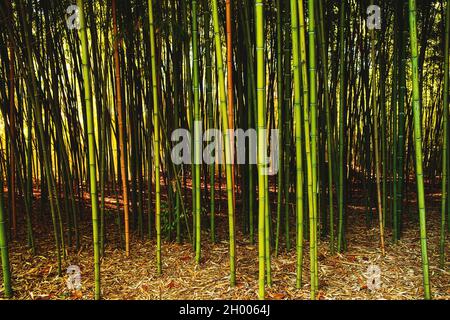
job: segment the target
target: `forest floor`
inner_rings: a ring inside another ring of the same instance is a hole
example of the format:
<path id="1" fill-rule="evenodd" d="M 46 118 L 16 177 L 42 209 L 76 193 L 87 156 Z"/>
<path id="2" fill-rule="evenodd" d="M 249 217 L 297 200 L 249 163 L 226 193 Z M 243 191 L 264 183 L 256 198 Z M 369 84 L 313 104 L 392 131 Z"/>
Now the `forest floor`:
<path id="1" fill-rule="evenodd" d="M 228 227 L 226 215 L 222 213 L 218 217 L 218 243 L 211 244 L 208 232 L 202 233 L 202 260 L 198 267 L 195 262 L 191 244 L 187 240 L 184 244 L 162 241 L 162 275 L 157 275 L 155 260 L 155 240 L 141 240 L 133 233 L 131 240 L 129 257 L 112 241 L 107 243 L 101 263 L 102 299 L 257 299 L 258 285 L 258 265 L 257 246 L 249 244 L 247 235 L 237 232 L 236 262 L 237 284 L 233 289 L 229 284 L 229 263 L 227 233 Z M 352 203 L 348 206 L 347 251 L 341 254 L 330 255 L 328 238 L 322 239 L 319 246 L 319 299 L 422 299 L 423 295 L 419 230 L 414 200 L 410 199 L 402 238 L 397 244 L 393 245 L 389 226 L 386 230 L 386 253 L 383 257 L 379 246 L 379 232 L 376 218 L 367 227 L 364 202 L 361 193 L 354 192 Z M 34 257 L 24 244 L 24 233 L 21 241 L 11 241 L 10 246 L 10 258 L 14 299 L 92 299 L 94 290 L 92 237 L 90 232 L 91 224 L 87 221 L 82 224 L 82 236 L 80 249 L 69 248 L 67 258 L 63 262 L 63 275 L 58 277 L 52 230 L 35 230 L 37 253 Z M 295 234 L 291 234 L 292 248 L 286 253 L 284 239 L 280 246 L 280 254 L 271 258 L 273 285 L 267 289 L 267 299 L 309 299 L 309 240 L 304 241 L 303 282 L 301 289 L 296 289 L 296 253 L 294 245 Z M 429 192 L 427 196 L 427 226 L 431 289 L 433 299 L 450 299 L 450 249 L 447 241 L 445 270 L 439 268 L 439 240 L 440 194 Z M 70 265 L 78 265 L 81 271 L 82 287 L 80 291 L 69 291 L 66 284 L 67 276 L 65 270 Z M 381 287 L 373 291 L 367 287 L 367 268 L 372 265 L 379 266 L 381 273 Z M 107 232 L 108 239 L 115 237 Z M 409 199 L 415 198 L 414 192 Z M 111 230 L 116 229 L 112 224 Z"/>

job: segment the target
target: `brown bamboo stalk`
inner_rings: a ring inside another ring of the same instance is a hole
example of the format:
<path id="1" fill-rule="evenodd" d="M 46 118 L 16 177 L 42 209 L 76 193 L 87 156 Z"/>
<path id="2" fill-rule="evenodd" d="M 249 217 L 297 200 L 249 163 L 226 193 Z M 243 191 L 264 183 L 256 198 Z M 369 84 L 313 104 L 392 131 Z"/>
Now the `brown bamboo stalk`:
<path id="1" fill-rule="evenodd" d="M 123 192 L 124 212 L 125 234 L 125 246 L 126 256 L 129 256 L 129 210 L 128 189 L 127 185 L 128 179 L 126 164 L 126 155 L 123 126 L 124 128 L 122 109 L 121 83 L 120 78 L 119 48 L 120 42 L 118 38 L 116 10 L 116 1 L 112 0 L 113 26 L 114 48 L 115 81 L 116 87 L 116 106 L 118 115 L 119 137 L 120 159 L 121 166 L 122 188 Z"/>

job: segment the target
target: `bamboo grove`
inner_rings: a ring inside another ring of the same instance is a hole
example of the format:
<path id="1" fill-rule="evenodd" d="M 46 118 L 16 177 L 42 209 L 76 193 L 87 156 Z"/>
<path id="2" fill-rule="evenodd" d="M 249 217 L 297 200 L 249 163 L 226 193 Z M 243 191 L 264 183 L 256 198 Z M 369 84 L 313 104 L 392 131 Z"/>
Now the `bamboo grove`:
<path id="1" fill-rule="evenodd" d="M 5 297 L 13 297 L 14 287 L 9 261 L 8 242 L 19 241 L 37 255 L 40 243 L 35 230 L 44 228 L 54 243 L 54 258 L 59 276 L 68 264 L 67 249 L 94 246 L 95 299 L 101 299 L 101 259 L 106 259 L 105 246 L 116 245 L 129 256 L 135 240 L 150 239 L 157 258 L 148 267 L 164 274 L 162 248 L 166 242 L 191 243 L 195 260 L 201 269 L 202 243 L 226 240 L 229 246 L 229 280 L 232 287 L 239 281 L 237 237 L 258 248 L 258 297 L 264 300 L 266 287 L 272 285 L 271 258 L 286 250 L 296 262 L 296 286 L 309 284 L 311 299 L 316 299 L 320 287 L 319 242 L 327 242 L 330 254 L 345 252 L 351 246 L 346 235 L 353 230 L 348 219 L 356 186 L 364 196 L 367 228 L 377 227 L 380 239 L 372 244 L 384 255 L 388 244 L 401 242 L 406 219 L 419 224 L 424 298 L 432 298 L 427 249 L 427 220 L 440 219 L 440 265 L 445 268 L 450 214 L 449 187 L 449 68 L 450 4 L 448 0 L 426 1 L 223 0 L 103 0 L 51 1 L 5 0 L 0 3 L 0 105 L 1 112 L 0 211 L 0 243 Z M 207 144 L 195 124 L 199 122 L 202 130 L 217 128 L 223 131 L 222 163 L 202 164 L 203 147 Z M 170 159 L 175 143 L 171 133 L 178 128 L 190 131 L 193 164 L 177 164 Z M 245 140 L 247 160 L 250 148 L 257 149 L 257 163 L 236 164 L 236 135 L 226 129 L 256 129 L 258 141 Z M 274 141 L 263 129 L 278 129 L 278 172 L 268 176 L 265 160 Z M 435 217 L 427 211 L 425 200 L 427 184 L 440 186 L 441 210 Z M 380 28 L 369 28 L 371 5 L 380 6 Z M 417 207 L 404 205 L 411 190 L 416 197 Z"/>

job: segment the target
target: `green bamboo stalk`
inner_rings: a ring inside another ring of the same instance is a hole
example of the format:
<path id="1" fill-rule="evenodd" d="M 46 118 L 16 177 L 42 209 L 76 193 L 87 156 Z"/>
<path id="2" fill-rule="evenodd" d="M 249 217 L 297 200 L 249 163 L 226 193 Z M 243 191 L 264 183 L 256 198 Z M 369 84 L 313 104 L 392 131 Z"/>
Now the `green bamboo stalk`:
<path id="1" fill-rule="evenodd" d="M 317 189 L 318 191 L 317 184 L 318 179 L 317 176 L 317 96 L 316 61 L 315 27 L 315 0 L 308 0 L 308 18 L 309 62 L 310 98 L 310 112 L 311 140 L 311 152 L 312 204 L 313 209 L 312 214 L 312 223 L 310 227 L 310 246 L 311 280 L 311 299 L 315 299 L 318 288 L 318 271 L 317 248 Z M 306 127 L 306 116 L 305 118 L 305 129 Z M 308 112 L 304 112 L 305 116 Z"/>
<path id="2" fill-rule="evenodd" d="M 91 198 L 93 235 L 94 255 L 95 296 L 96 300 L 100 299 L 101 292 L 100 289 L 100 248 L 99 241 L 98 216 L 97 178 L 95 148 L 94 118 L 92 106 L 91 87 L 91 81 L 87 34 L 83 6 L 83 0 L 77 0 L 77 4 L 79 8 L 79 15 L 80 27 L 79 31 L 81 40 L 82 52 L 82 68 L 84 88 L 85 97 L 84 97 L 86 109 L 87 121 L 88 142 L 89 154 L 88 152 L 89 160 L 90 194 Z"/>
<path id="3" fill-rule="evenodd" d="M 294 87 L 294 124 L 295 144 L 296 166 L 296 207 L 297 229 L 296 251 L 297 253 L 296 276 L 296 284 L 297 288 L 300 288 L 302 284 L 302 273 L 303 251 L 303 173 L 302 156 L 301 113 L 300 71 L 299 60 L 299 37 L 298 8 L 296 0 L 291 0 L 291 21 L 292 43 L 292 62 Z"/>
<path id="4" fill-rule="evenodd" d="M 387 172 L 388 168 L 387 153 L 387 143 L 386 112 L 386 80 L 387 76 L 386 71 L 386 65 L 384 62 L 386 59 L 386 49 L 383 45 L 385 42 L 385 38 L 387 27 L 387 23 L 383 23 L 381 31 L 381 39 L 379 43 L 379 48 L 380 52 L 379 56 L 380 66 L 380 92 L 379 90 L 380 98 L 381 128 L 381 132 L 380 136 L 381 140 L 381 155 L 382 173 L 381 171 L 382 179 L 382 219 L 383 233 L 386 224 L 387 208 Z M 385 15 L 385 11 L 383 7 L 382 15 Z"/>
<path id="5" fill-rule="evenodd" d="M 248 1 L 244 0 L 242 3 L 243 10 L 241 10 L 243 25 L 245 42 L 245 46 L 247 54 L 248 84 L 248 106 L 249 110 L 248 115 L 248 127 L 250 128 L 257 127 L 257 95 L 254 66 L 254 47 L 251 39 L 252 39 L 249 14 L 248 9 Z M 249 165 L 249 188 L 250 192 L 249 203 L 249 219 L 250 239 L 250 243 L 254 244 L 254 212 L 253 214 L 256 198 L 255 186 L 254 165 Z"/>
<path id="6" fill-rule="evenodd" d="M 256 74 L 257 84 L 257 134 L 258 138 L 257 147 L 258 179 L 258 194 L 259 198 L 258 207 L 258 235 L 259 279 L 259 299 L 262 300 L 265 298 L 265 263 L 267 251 L 265 247 L 266 246 L 265 235 L 266 224 L 265 213 L 266 206 L 265 204 L 266 190 L 264 171 L 264 166 L 263 161 L 264 157 L 266 137 L 262 133 L 265 128 L 264 106 L 265 100 L 265 74 L 264 51 L 264 4 L 263 0 L 255 0 L 255 23 L 256 45 L 256 62 L 257 70 Z"/>
<path id="7" fill-rule="evenodd" d="M 311 274 L 311 297 L 315 296 L 314 290 L 315 290 L 314 282 L 315 276 L 315 239 L 315 230 L 314 223 L 316 207 L 316 191 L 315 191 L 313 158 L 312 153 L 313 140 L 312 126 L 313 120 L 315 124 L 315 117 L 313 118 L 312 108 L 311 107 L 316 105 L 316 92 L 310 94 L 309 88 L 312 82 L 308 83 L 307 56 L 306 50 L 307 50 L 305 34 L 306 33 L 304 7 L 303 0 L 298 0 L 299 35 L 300 39 L 300 58 L 303 98 L 303 122 L 305 151 L 306 163 L 307 188 L 308 206 L 310 225 L 309 231 L 310 233 L 310 260 L 311 266 L 310 270 Z M 314 23 L 314 20 L 308 24 L 308 32 L 310 37 L 310 23 Z M 310 102 L 314 94 L 314 103 Z M 310 62 L 310 73 L 311 71 L 311 61 Z M 314 71 L 314 80 L 316 75 Z M 314 83 L 314 89 L 316 84 Z M 308 1 L 309 6 L 310 1 Z M 309 57 L 311 60 L 311 55 Z M 315 134 L 314 139 L 316 139 Z"/>
<path id="8" fill-rule="evenodd" d="M 338 242 L 337 251 L 341 252 L 343 245 L 345 235 L 344 226 L 344 160 L 344 122 L 345 94 L 345 28 L 345 9 L 347 0 L 342 0 L 340 10 L 340 23 L 339 32 L 340 36 L 339 51 L 339 69 L 340 74 L 339 89 L 340 87 L 339 96 L 339 113 L 338 115 L 339 129 L 339 180 L 338 187 L 339 191 L 338 198 L 339 212 L 338 235 Z"/>
<path id="9" fill-rule="evenodd" d="M 210 22 L 211 18 L 210 11 L 208 4 L 208 0 L 205 0 L 205 6 L 206 8 L 204 17 L 205 39 L 205 59 L 206 64 L 205 68 L 206 90 L 206 105 L 208 117 L 208 125 L 209 129 L 213 129 L 214 123 L 214 119 L 212 90 L 212 70 L 211 47 L 210 26 Z M 210 184 L 210 234 L 211 242 L 216 242 L 215 227 L 215 164 L 213 163 L 209 166 Z"/>
<path id="10" fill-rule="evenodd" d="M 101 108 L 101 114 L 102 118 L 100 123 L 101 129 L 100 162 L 100 197 L 101 201 L 100 206 L 100 255 L 104 256 L 105 238 L 105 184 L 106 176 L 108 173 L 106 165 L 107 157 L 106 158 L 107 136 L 107 123 L 106 119 L 107 113 L 107 108 L 104 102 Z M 106 82 L 103 78 L 103 101 L 106 102 L 107 101 Z M 106 62 L 107 60 L 106 58 L 105 61 L 104 70 L 107 70 Z"/>
<path id="11" fill-rule="evenodd" d="M 3 173 L 0 165 L 0 243 L 1 257 L 3 277 L 4 294 L 5 298 L 11 298 L 13 294 L 11 283 L 11 276 L 9 258 L 9 254 L 7 238 L 7 230 L 4 212 L 3 195 Z"/>
<path id="12" fill-rule="evenodd" d="M 179 47 L 174 46 L 174 50 L 172 51 L 173 69 L 172 81 L 173 83 L 173 101 L 174 105 L 173 128 L 176 129 L 180 127 L 179 106 L 180 96 L 181 96 L 179 88 L 180 77 L 181 71 L 181 59 L 179 59 L 180 52 L 181 52 Z M 181 219 L 180 214 L 181 198 L 181 190 L 178 190 L 177 184 L 175 184 L 177 189 L 176 190 L 175 210 L 176 228 L 176 242 L 180 244 L 181 242 Z M 178 43 L 179 37 L 178 33 L 176 29 L 177 21 L 175 3 L 172 3 L 171 8 L 171 18 L 170 31 L 172 35 L 172 39 L 173 43 Z M 177 181 L 181 171 L 179 166 L 175 166 L 174 171 Z"/>
<path id="13" fill-rule="evenodd" d="M 284 75 L 285 87 L 284 94 L 284 123 L 285 127 L 284 134 L 285 143 L 284 162 L 284 174 L 285 178 L 284 195 L 284 206 L 285 234 L 286 250 L 290 251 L 291 247 L 290 234 L 290 223 L 289 219 L 290 207 L 290 188 L 291 184 L 290 179 L 290 168 L 291 160 L 290 155 L 291 151 L 292 131 L 291 120 L 292 116 L 291 99 L 291 81 L 292 77 L 291 72 L 291 47 L 290 49 L 292 38 L 291 34 L 290 7 L 290 3 L 286 1 L 285 4 L 286 10 L 285 29 L 286 34 L 284 52 L 284 64 L 285 62 Z"/>
<path id="14" fill-rule="evenodd" d="M 425 299 L 431 299 L 429 276 L 429 268 L 427 250 L 426 223 L 425 208 L 424 185 L 422 162 L 423 155 L 422 150 L 421 125 L 420 115 L 421 107 L 419 81 L 419 70 L 416 17 L 416 0 L 409 0 L 409 14 L 410 40 L 412 60 L 412 78 L 413 96 L 412 100 L 414 121 L 414 142 L 416 166 L 417 192 L 420 227 L 420 238 L 422 257 L 422 259 L 424 295 Z"/>
<path id="15" fill-rule="evenodd" d="M 407 29 L 407 25 L 402 23 L 401 33 L 400 56 L 399 85 L 400 86 L 398 102 L 398 147 L 397 156 L 398 168 L 397 195 L 397 210 L 396 214 L 397 222 L 397 241 L 401 236 L 401 230 L 403 211 L 403 188 L 405 181 L 405 168 L 404 164 L 405 142 L 405 103 L 407 94 L 406 81 L 406 64 L 407 56 L 406 49 L 408 33 Z M 405 20 L 403 4 L 399 10 L 401 15 L 400 18 L 402 22 L 404 18 Z"/>
<path id="16" fill-rule="evenodd" d="M 196 253 L 195 257 L 197 265 L 200 263 L 201 253 L 201 221 L 200 217 L 201 209 L 201 204 L 200 200 L 201 192 L 200 169 L 202 146 L 201 128 L 198 128 L 202 121 L 200 113 L 199 98 L 200 93 L 199 82 L 199 69 L 198 46 L 197 12 L 197 0 L 192 0 L 192 45 L 193 67 L 193 80 L 194 102 L 194 163 L 195 175 L 194 179 L 195 197 L 194 201 L 195 201 L 195 234 L 196 243 L 195 247 Z"/>
<path id="17" fill-rule="evenodd" d="M 255 199 L 255 182 L 254 165 L 249 163 L 248 168 L 248 193 L 249 197 L 248 202 L 249 227 L 249 232 L 250 244 L 254 245 L 254 221 Z M 253 128 L 254 122 L 253 123 L 254 114 L 253 116 L 254 105 L 252 101 L 253 97 L 255 94 L 253 90 L 251 89 L 251 85 L 248 85 L 248 95 L 249 99 L 248 106 L 248 111 L 247 120 L 248 128 Z M 251 82 L 252 75 L 248 75 L 249 82 Z"/>
<path id="18" fill-rule="evenodd" d="M 269 287 L 272 286 L 271 258 L 271 245 L 272 223 L 271 212 L 269 202 L 269 187 L 268 174 L 264 174 L 265 184 L 264 192 L 265 192 L 264 198 L 265 206 L 265 246 L 266 278 L 266 282 Z M 264 117 L 263 124 L 259 123 L 260 126 L 266 128 L 270 128 L 270 120 L 272 113 L 269 113 L 267 107 L 267 102 L 266 98 L 264 98 L 263 111 Z M 264 156 L 267 152 L 268 141 L 269 137 L 269 132 L 265 136 L 265 140 L 263 148 L 264 150 Z M 264 81 L 264 97 L 266 96 L 266 85 Z M 266 67 L 264 62 L 264 67 L 260 71 L 265 73 Z M 263 18 L 263 33 L 265 28 L 265 23 Z M 267 170 L 266 166 L 264 170 Z M 264 48 L 264 45 L 261 47 Z M 261 132 L 261 130 L 258 131 Z"/>
<path id="19" fill-rule="evenodd" d="M 446 229 L 445 229 L 448 192 L 447 187 L 448 165 L 448 119 L 449 113 L 448 106 L 449 84 L 449 53 L 450 31 L 450 0 L 447 0 L 446 5 L 445 35 L 444 62 L 444 78 L 443 101 L 443 137 L 442 160 L 442 189 L 441 212 L 440 244 L 440 265 L 443 269 L 445 265 L 445 241 Z"/>
<path id="20" fill-rule="evenodd" d="M 156 257 L 157 273 L 162 274 L 161 251 L 161 209 L 160 186 L 160 138 L 159 115 L 158 91 L 157 84 L 156 55 L 155 36 L 153 14 L 153 7 L 152 0 L 148 0 L 150 41 L 151 53 L 151 66 L 153 102 L 153 117 L 154 139 L 154 158 L 155 180 L 155 194 L 156 238 L 157 242 L 156 247 Z"/>

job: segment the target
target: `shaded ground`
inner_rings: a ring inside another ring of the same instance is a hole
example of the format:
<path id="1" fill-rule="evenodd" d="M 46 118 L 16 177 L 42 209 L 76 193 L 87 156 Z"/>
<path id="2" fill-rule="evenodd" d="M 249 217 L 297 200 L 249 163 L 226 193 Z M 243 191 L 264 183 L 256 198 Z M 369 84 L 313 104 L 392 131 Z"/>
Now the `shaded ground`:
<path id="1" fill-rule="evenodd" d="M 226 217 L 222 215 L 218 220 L 220 242 L 213 245 L 209 242 L 209 234 L 205 231 L 202 235 L 202 264 L 196 267 L 191 244 L 187 243 L 181 245 L 165 242 L 162 249 L 163 275 L 157 276 L 155 264 L 155 241 L 141 241 L 136 236 L 132 236 L 130 257 L 126 257 L 124 252 L 113 242 L 107 244 L 101 265 L 102 295 L 103 299 L 257 299 L 258 258 L 256 245 L 248 245 L 248 239 L 238 231 L 237 238 L 237 285 L 234 289 L 229 287 L 229 271 L 228 242 L 224 241 L 227 228 Z M 389 227 L 386 236 L 386 256 L 382 256 L 379 247 L 379 236 L 376 219 L 372 222 L 373 228 L 367 228 L 361 199 L 356 199 L 348 209 L 350 213 L 348 224 L 348 249 L 344 254 L 330 255 L 328 240 L 321 241 L 319 248 L 319 299 L 419 299 L 423 297 L 420 247 L 418 222 L 412 209 L 409 213 L 402 240 L 396 245 L 392 244 Z M 63 263 L 63 277 L 58 277 L 51 230 L 43 230 L 37 233 L 38 253 L 34 258 L 21 242 L 13 241 L 10 246 L 10 255 L 15 299 L 93 299 L 93 255 L 90 237 L 83 237 L 79 251 L 69 250 L 68 258 Z M 309 299 L 309 243 L 304 241 L 303 286 L 301 290 L 295 289 L 296 249 L 286 252 L 282 243 L 280 256 L 272 258 L 272 268 L 273 286 L 267 289 L 267 299 Z M 450 299 L 450 247 L 446 248 L 447 259 L 445 270 L 438 268 L 439 222 L 439 196 L 431 194 L 427 197 L 428 248 L 433 299 Z M 71 292 L 67 289 L 65 269 L 74 264 L 81 268 L 82 291 Z M 381 270 L 381 288 L 372 292 L 367 287 L 366 272 L 369 265 L 378 265 Z M 83 235 L 87 235 L 90 225 L 85 222 Z M 415 207 L 412 200 L 409 207 Z M 112 225 L 109 230 L 116 230 Z"/>

